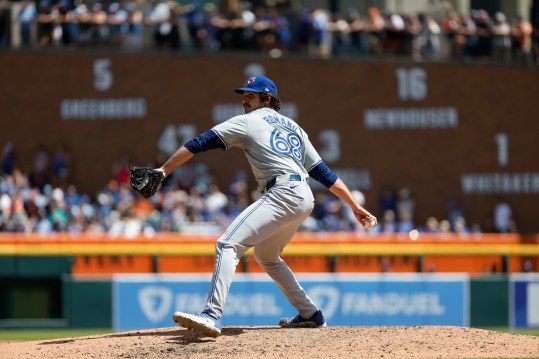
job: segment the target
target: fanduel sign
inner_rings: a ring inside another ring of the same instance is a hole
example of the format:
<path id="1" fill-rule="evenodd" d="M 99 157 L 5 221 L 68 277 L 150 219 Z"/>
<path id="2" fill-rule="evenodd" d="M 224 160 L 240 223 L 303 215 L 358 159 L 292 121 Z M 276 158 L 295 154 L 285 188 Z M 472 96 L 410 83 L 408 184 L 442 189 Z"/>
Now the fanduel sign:
<path id="1" fill-rule="evenodd" d="M 309 295 L 322 309 L 329 325 L 448 325 L 467 326 L 469 321 L 468 275 L 418 274 L 320 274 L 316 275 L 300 275 L 298 279 Z M 118 275 L 113 278 L 114 288 L 113 314 L 115 330 L 145 329 L 174 326 L 171 318 L 175 310 L 191 313 L 200 312 L 204 307 L 210 280 L 209 275 Z M 246 326 L 276 325 L 281 317 L 295 315 L 296 311 L 287 301 L 276 285 L 265 275 L 248 275 L 236 274 L 225 308 L 223 325 Z"/>

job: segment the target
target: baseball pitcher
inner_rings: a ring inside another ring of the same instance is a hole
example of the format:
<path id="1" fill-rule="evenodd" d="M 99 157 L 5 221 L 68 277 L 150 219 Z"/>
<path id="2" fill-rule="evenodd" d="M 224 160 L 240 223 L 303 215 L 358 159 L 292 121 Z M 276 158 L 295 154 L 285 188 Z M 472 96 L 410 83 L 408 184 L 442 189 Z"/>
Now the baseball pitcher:
<path id="1" fill-rule="evenodd" d="M 346 185 L 325 164 L 311 143 L 306 132 L 295 122 L 279 113 L 280 105 L 277 88 L 272 80 L 263 76 L 256 76 L 249 79 L 243 87 L 233 90 L 243 96 L 242 104 L 246 114 L 234 117 L 197 136 L 178 149 L 160 168 L 155 169 L 165 177 L 196 154 L 213 149 L 227 150 L 236 146 L 244 151 L 263 196 L 239 215 L 216 242 L 216 260 L 210 288 L 205 307 L 201 313 L 191 314 L 179 312 L 174 313 L 173 320 L 184 327 L 197 330 L 208 336 L 216 337 L 221 334 L 223 310 L 236 267 L 241 257 L 248 249 L 254 247 L 254 259 L 276 283 L 289 301 L 300 312 L 296 316 L 280 319 L 280 327 L 325 327 L 326 323 L 322 312 L 306 293 L 280 255 L 304 219 L 308 217 L 314 206 L 313 194 L 308 184 L 309 177 L 318 181 L 351 207 L 358 221 L 367 229 L 376 227 L 377 219 L 357 202 Z"/>

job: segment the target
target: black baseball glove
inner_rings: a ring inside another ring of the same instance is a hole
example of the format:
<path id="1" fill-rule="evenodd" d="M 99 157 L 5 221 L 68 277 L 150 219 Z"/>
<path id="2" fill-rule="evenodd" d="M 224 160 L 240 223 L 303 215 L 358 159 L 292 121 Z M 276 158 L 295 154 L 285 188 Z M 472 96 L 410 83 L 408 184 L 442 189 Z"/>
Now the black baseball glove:
<path id="1" fill-rule="evenodd" d="M 161 171 L 157 171 L 148 167 L 131 167 L 130 183 L 133 189 L 139 193 L 146 198 L 153 196 L 164 179 L 164 175 Z"/>

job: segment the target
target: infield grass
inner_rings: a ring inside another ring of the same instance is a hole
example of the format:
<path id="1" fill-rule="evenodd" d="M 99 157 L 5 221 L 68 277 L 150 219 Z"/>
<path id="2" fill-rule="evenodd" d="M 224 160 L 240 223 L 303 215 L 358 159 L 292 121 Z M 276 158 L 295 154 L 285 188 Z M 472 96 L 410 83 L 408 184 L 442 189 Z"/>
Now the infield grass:
<path id="1" fill-rule="evenodd" d="M 7 329 L 0 329 L 0 341 L 23 341 L 44 340 L 62 338 L 79 337 L 113 333 L 112 329 L 108 328 L 100 329 L 47 329 L 43 328 L 33 329 L 19 329 L 21 328 Z"/>
<path id="2" fill-rule="evenodd" d="M 495 331 L 507 333 L 519 334 L 535 336 L 539 336 L 539 328 L 533 329 L 515 329 L 504 327 L 477 327 L 477 329 L 482 329 Z"/>
<path id="3" fill-rule="evenodd" d="M 26 329 L 20 328 L 9 329 L 3 328 L 0 331 L 0 341 L 22 341 L 43 340 L 63 338 L 78 337 L 114 333 L 114 332 L 111 328 L 93 329 L 68 329 L 64 328 L 60 329 L 54 328 L 49 329 L 43 328 Z M 484 328 L 477 328 L 482 329 L 508 333 L 521 334 L 526 335 L 539 336 L 539 329 L 527 329 L 517 330 L 509 328 L 499 327 L 488 327 Z"/>

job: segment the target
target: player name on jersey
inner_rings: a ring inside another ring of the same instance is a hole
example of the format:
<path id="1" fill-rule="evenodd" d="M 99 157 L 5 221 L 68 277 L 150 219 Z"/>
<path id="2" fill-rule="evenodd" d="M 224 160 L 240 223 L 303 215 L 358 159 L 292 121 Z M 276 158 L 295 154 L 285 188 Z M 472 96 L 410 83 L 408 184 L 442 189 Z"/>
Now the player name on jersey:
<path id="1" fill-rule="evenodd" d="M 295 132 L 297 131 L 297 126 L 288 120 L 282 117 L 272 116 L 267 116 L 262 118 L 270 125 L 277 124 L 284 126 Z"/>

